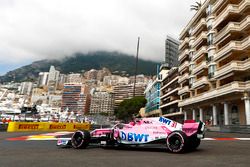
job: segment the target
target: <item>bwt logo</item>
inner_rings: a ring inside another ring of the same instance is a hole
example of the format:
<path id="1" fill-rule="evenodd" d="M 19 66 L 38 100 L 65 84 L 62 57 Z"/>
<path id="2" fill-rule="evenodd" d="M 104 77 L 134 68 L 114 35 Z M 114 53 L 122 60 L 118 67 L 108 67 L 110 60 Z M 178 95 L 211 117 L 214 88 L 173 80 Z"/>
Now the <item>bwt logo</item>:
<path id="1" fill-rule="evenodd" d="M 121 132 L 121 136 L 122 140 L 133 141 L 137 142 L 141 142 L 142 141 L 147 142 L 148 140 L 149 135 L 147 134 L 141 134 L 131 133 L 127 133 L 127 134 L 123 132 Z"/>
<path id="2" fill-rule="evenodd" d="M 170 125 L 170 124 L 172 121 L 166 118 L 162 117 L 161 118 L 160 116 L 159 121 L 168 125 Z"/>

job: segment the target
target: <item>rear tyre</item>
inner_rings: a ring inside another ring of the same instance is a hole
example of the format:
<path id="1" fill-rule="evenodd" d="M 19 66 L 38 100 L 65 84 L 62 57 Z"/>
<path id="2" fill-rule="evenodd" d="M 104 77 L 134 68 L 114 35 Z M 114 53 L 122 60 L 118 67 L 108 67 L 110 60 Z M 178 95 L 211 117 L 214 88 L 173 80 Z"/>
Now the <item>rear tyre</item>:
<path id="1" fill-rule="evenodd" d="M 89 145 L 90 139 L 90 134 L 89 132 L 84 130 L 85 131 L 77 131 L 72 135 L 71 139 L 72 147 L 76 149 L 80 149 L 85 148 Z"/>
<path id="2" fill-rule="evenodd" d="M 168 150 L 174 153 L 181 153 L 185 151 L 186 151 L 187 143 L 187 137 L 185 133 L 181 131 L 172 131 L 174 132 L 170 133 L 166 140 L 167 144 L 167 148 L 170 149 Z"/>
<path id="3" fill-rule="evenodd" d="M 192 150 L 190 151 L 197 149 L 200 144 L 201 140 L 202 139 L 197 138 L 197 134 L 194 134 L 196 135 L 191 135 L 193 136 L 189 137 L 189 150 Z"/>

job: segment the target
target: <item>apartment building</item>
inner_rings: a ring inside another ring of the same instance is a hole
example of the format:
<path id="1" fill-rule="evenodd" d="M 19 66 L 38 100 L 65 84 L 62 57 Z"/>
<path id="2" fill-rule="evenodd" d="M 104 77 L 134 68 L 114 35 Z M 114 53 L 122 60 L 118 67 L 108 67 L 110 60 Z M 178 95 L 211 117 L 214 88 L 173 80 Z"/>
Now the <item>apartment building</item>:
<path id="1" fill-rule="evenodd" d="M 67 83 L 68 84 L 64 84 L 64 87 L 62 97 L 62 103 L 61 110 L 64 111 L 72 112 L 80 114 L 87 113 L 89 112 L 90 102 L 90 98 L 89 91 L 88 87 L 82 84 L 76 84 L 78 83 L 73 84 Z"/>
<path id="2" fill-rule="evenodd" d="M 114 112 L 114 101 L 113 94 L 106 92 L 96 92 L 92 95 L 91 99 L 90 112 L 88 113 L 92 114 L 96 114 L 105 113 L 109 115 L 112 115 Z"/>
<path id="3" fill-rule="evenodd" d="M 145 108 L 145 116 L 157 116 L 161 115 L 161 110 L 159 110 L 160 102 L 160 92 L 161 82 L 159 78 L 154 79 L 156 80 L 150 80 L 145 90 L 144 94 L 147 101 Z"/>
<path id="4" fill-rule="evenodd" d="M 40 72 L 39 74 L 38 81 L 38 85 L 39 87 L 46 86 L 48 83 L 49 72 Z"/>
<path id="5" fill-rule="evenodd" d="M 77 73 L 70 73 L 72 74 L 68 74 L 67 77 L 66 82 L 69 83 L 82 83 L 82 78 L 81 74 Z"/>
<path id="6" fill-rule="evenodd" d="M 33 87 L 33 83 L 31 82 L 22 82 L 20 88 L 20 94 L 25 95 L 31 95 Z"/>
<path id="7" fill-rule="evenodd" d="M 179 59 L 180 63 L 179 70 L 180 76 L 178 80 L 180 87 L 178 93 L 181 98 L 179 105 L 184 112 L 184 119 L 198 119 L 213 125 L 232 125 L 236 124 L 243 125 L 250 125 L 250 0 L 206 0 L 201 7 L 180 34 Z"/>
<path id="8" fill-rule="evenodd" d="M 60 73 L 60 71 L 57 71 L 54 66 L 50 66 L 50 68 L 48 78 L 48 92 L 51 94 L 55 93 L 56 90 L 58 85 L 58 81 Z"/>
<path id="9" fill-rule="evenodd" d="M 114 99 L 114 107 L 117 108 L 123 100 L 133 98 L 134 94 L 134 84 L 125 84 L 121 85 L 117 85 L 113 87 Z M 144 96 L 144 93 L 146 85 L 144 84 L 138 84 L 138 82 L 135 86 L 135 97 L 142 96 Z"/>
<path id="10" fill-rule="evenodd" d="M 179 63 L 178 61 L 178 57 L 175 55 L 179 55 L 178 54 L 179 41 L 169 36 L 167 36 L 165 42 L 165 64 L 169 69 L 173 67 L 178 67 Z"/>
<path id="11" fill-rule="evenodd" d="M 166 67 L 164 63 L 160 66 L 161 67 L 157 66 L 157 73 L 156 78 L 149 81 L 145 90 L 144 94 L 147 101 L 143 115 L 144 116 L 146 117 L 161 116 L 162 114 L 160 107 L 160 92 L 162 79 L 166 77 L 168 73 L 168 67 Z"/>
<path id="12" fill-rule="evenodd" d="M 178 80 L 179 77 L 178 72 L 178 68 L 176 67 L 172 67 L 168 72 L 165 78 L 162 79 L 161 85 L 161 89 L 160 100 L 161 100 L 160 107 L 162 114 L 162 116 L 178 121 L 182 121 L 183 119 L 183 113 L 179 110 L 178 103 L 180 100 L 180 98 L 178 94 L 179 87 Z"/>

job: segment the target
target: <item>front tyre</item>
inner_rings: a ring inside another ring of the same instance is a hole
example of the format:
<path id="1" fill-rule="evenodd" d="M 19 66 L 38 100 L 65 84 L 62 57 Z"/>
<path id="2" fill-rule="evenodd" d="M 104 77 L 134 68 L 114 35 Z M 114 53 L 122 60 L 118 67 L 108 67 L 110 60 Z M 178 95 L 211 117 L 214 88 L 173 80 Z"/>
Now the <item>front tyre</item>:
<path id="1" fill-rule="evenodd" d="M 89 144 L 90 140 L 90 134 L 89 132 L 84 130 L 85 131 L 77 131 L 72 135 L 71 139 L 72 147 L 76 149 L 86 148 Z"/>
<path id="2" fill-rule="evenodd" d="M 174 153 L 181 153 L 185 151 L 187 146 L 187 137 L 185 133 L 181 131 L 173 131 L 173 132 L 169 134 L 166 140 L 167 144 L 167 148 L 170 149 L 168 150 Z"/>

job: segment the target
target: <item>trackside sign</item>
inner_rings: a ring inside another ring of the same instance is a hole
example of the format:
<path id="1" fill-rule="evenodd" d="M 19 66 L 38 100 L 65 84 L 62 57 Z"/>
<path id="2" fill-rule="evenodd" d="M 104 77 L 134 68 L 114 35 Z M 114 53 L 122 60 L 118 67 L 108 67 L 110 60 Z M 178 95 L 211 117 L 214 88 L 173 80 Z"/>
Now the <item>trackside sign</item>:
<path id="1" fill-rule="evenodd" d="M 26 131 L 67 131 L 84 130 L 89 130 L 90 128 L 90 124 L 88 123 L 61 123 L 43 122 L 10 122 L 8 125 L 7 132 L 11 132 Z"/>

